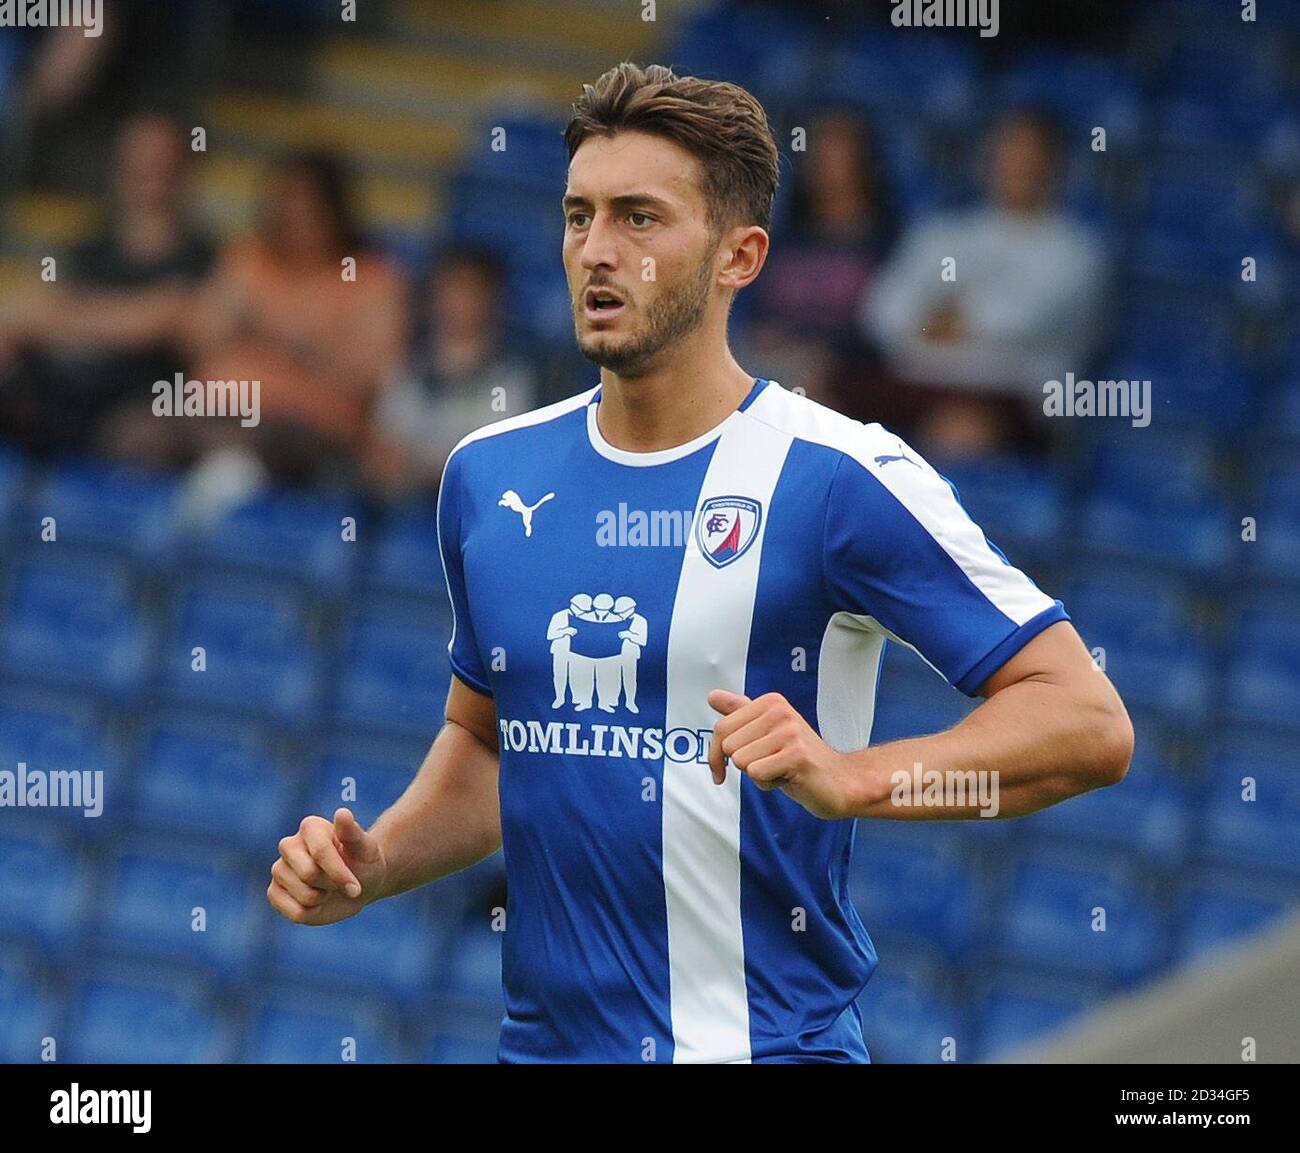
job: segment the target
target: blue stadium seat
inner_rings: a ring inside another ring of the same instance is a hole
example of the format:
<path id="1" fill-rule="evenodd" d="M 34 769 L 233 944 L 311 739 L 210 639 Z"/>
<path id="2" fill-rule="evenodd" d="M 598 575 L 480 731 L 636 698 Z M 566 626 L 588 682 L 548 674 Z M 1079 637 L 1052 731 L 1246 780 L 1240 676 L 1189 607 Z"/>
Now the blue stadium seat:
<path id="1" fill-rule="evenodd" d="M 1094 851 L 1082 848 L 1075 852 L 1031 850 L 1014 863 L 1003 931 L 998 946 L 1002 961 L 1125 985 L 1147 977 L 1166 961 L 1169 935 L 1158 904 L 1130 874 L 1131 862 L 1113 854 L 1100 864 Z M 1105 909 L 1105 931 L 1093 931 L 1094 909 Z"/>
<path id="2" fill-rule="evenodd" d="M 453 926 L 450 917 L 439 919 L 422 892 L 379 902 L 366 908 L 360 915 L 332 925 L 305 927 L 276 916 L 271 936 L 271 966 L 284 980 L 309 980 L 314 988 L 333 985 L 339 989 L 377 989 L 408 1008 L 427 997 L 434 984 L 438 959 L 445 951 Z"/>
<path id="3" fill-rule="evenodd" d="M 89 977 L 78 984 L 73 996 L 72 1026 L 66 1051 L 59 1058 L 82 1063 L 225 1063 L 233 1058 L 233 1031 L 230 1015 L 205 984 L 188 975 L 168 980 L 134 974 L 124 977 L 115 973 Z"/>
<path id="4" fill-rule="evenodd" d="M 442 1031 L 431 1036 L 427 1044 L 416 1058 L 423 1063 L 446 1064 L 497 1064 L 499 1041 L 499 1024 L 496 1032 L 465 1036 L 449 1031 Z"/>
<path id="5" fill-rule="evenodd" d="M 1276 461 L 1265 471 L 1258 486 L 1260 505 L 1256 520 L 1257 539 L 1245 545 L 1251 573 L 1261 582 L 1300 585 L 1300 467 L 1288 461 Z"/>
<path id="6" fill-rule="evenodd" d="M 1020 819 L 1019 824 L 1031 837 L 1045 841 L 1050 839 L 1084 845 L 1088 843 L 1139 852 L 1145 860 L 1162 869 L 1177 869 L 1191 852 L 1193 812 L 1190 783 L 1178 778 L 1160 758 L 1159 750 L 1143 743 L 1140 736 L 1133 760 L 1125 779 L 1117 785 L 1085 793 Z"/>
<path id="7" fill-rule="evenodd" d="M 42 982 L 24 951 L 6 948 L 0 950 L 0 1064 L 32 1063 L 45 1059 L 44 1039 L 64 1037 L 62 1004 Z"/>
<path id="8" fill-rule="evenodd" d="M 519 340 L 535 340 L 547 348 L 564 348 L 573 341 L 573 320 L 571 299 L 565 278 L 551 251 L 542 252 L 521 248 L 511 261 L 507 285 L 507 311 L 516 330 L 507 342 L 514 347 Z M 572 391 L 579 391 L 576 383 Z"/>
<path id="9" fill-rule="evenodd" d="M 529 119 L 508 108 L 485 113 L 474 137 L 479 143 L 467 156 L 459 171 L 468 178 L 488 184 L 511 187 L 552 199 L 554 214 L 560 214 L 559 202 L 566 182 L 568 158 L 563 136 L 563 123 L 558 119 Z M 502 143 L 494 149 L 493 142 L 499 139 Z M 499 127 L 504 135 L 496 132 Z"/>
<path id="10" fill-rule="evenodd" d="M 54 835 L 50 830 L 22 830 L 20 821 L 10 818 L 0 841 L 0 938 L 13 942 L 33 942 L 39 944 L 43 953 L 59 957 L 69 956 L 79 947 L 91 910 L 93 887 L 91 872 L 65 838 Z"/>
<path id="11" fill-rule="evenodd" d="M 1175 235 L 1219 242 L 1247 237 L 1261 214 L 1261 191 L 1245 170 L 1221 167 L 1210 168 L 1195 162 L 1184 164 L 1167 160 L 1151 171 L 1145 192 L 1145 221 L 1148 226 Z"/>
<path id="12" fill-rule="evenodd" d="M 19 506 L 25 481 L 26 463 L 20 455 L 0 444 L 0 539 L 15 534 L 20 530 L 16 511 Z M 37 523 L 28 526 L 34 539 L 40 529 Z"/>
<path id="13" fill-rule="evenodd" d="M 917 119 L 898 117 L 883 117 L 871 123 L 880 155 L 882 172 L 885 187 L 903 215 L 909 218 L 939 209 L 945 197 L 947 186 L 934 178 L 927 134 L 924 125 Z"/>
<path id="14" fill-rule="evenodd" d="M 1267 304 L 1277 300 L 1273 285 L 1285 277 L 1285 264 L 1277 242 L 1270 231 L 1257 227 L 1234 242 L 1216 234 L 1207 236 L 1191 235 L 1150 224 L 1137 235 L 1127 266 L 1130 274 L 1143 282 L 1209 291 L 1218 290 L 1231 294 L 1231 298 L 1246 306 Z M 1252 256 L 1256 262 L 1256 281 L 1242 281 L 1243 256 Z M 1196 383 L 1206 375 L 1202 370 Z M 1178 385 L 1176 376 L 1170 383 Z"/>
<path id="15" fill-rule="evenodd" d="M 167 563 L 174 547 L 176 530 L 175 505 L 178 485 L 174 479 L 156 474 L 93 462 L 81 462 L 52 468 L 28 499 L 27 515 L 32 526 L 48 515 L 55 518 L 60 543 L 121 552 L 149 561 Z"/>
<path id="16" fill-rule="evenodd" d="M 945 1047 L 950 1037 L 955 1044 L 955 1058 L 958 1062 L 974 1059 L 975 1052 L 968 1020 L 948 993 L 940 972 L 925 963 L 924 956 L 896 949 L 885 951 L 882 947 L 880 963 L 857 1000 L 862 1017 L 864 1038 L 873 1063 L 937 1063 L 945 1060 Z"/>
<path id="17" fill-rule="evenodd" d="M 373 559 L 366 576 L 371 585 L 381 590 L 427 595 L 445 602 L 447 597 L 437 534 L 436 507 L 431 503 L 422 502 L 404 508 L 387 519 L 372 550 Z"/>
<path id="18" fill-rule="evenodd" d="M 193 704 L 213 705 L 271 716 L 292 729 L 302 729 L 314 719 L 319 703 L 320 655 L 303 598 L 296 589 L 279 584 L 197 579 L 177 589 L 175 623 L 165 650 L 162 686 L 170 696 Z M 205 650 L 206 670 L 196 672 L 192 652 L 198 646 Z"/>
<path id="19" fill-rule="evenodd" d="M 563 239 L 564 219 L 559 202 L 563 194 L 563 184 L 548 193 L 530 189 L 521 189 L 508 183 L 467 173 L 453 179 L 449 216 L 449 231 L 461 241 L 484 245 L 513 260 L 518 259 L 520 253 L 549 252 L 553 269 L 559 271 L 555 266 Z"/>
<path id="20" fill-rule="evenodd" d="M 334 811 L 341 806 L 349 808 L 363 826 L 368 827 L 401 795 L 414 778 L 433 735 L 429 733 L 426 740 L 395 744 L 377 743 L 374 737 L 334 740 L 322 751 L 315 770 L 306 810 L 332 819 Z M 350 791 L 345 798 L 345 782 L 351 782 Z"/>
<path id="21" fill-rule="evenodd" d="M 1194 94 L 1177 92 L 1156 101 L 1153 117 L 1156 128 L 1156 141 L 1163 151 L 1204 152 L 1211 149 L 1223 150 L 1233 148 L 1237 143 L 1236 133 L 1239 128 L 1222 100 L 1200 99 Z"/>
<path id="22" fill-rule="evenodd" d="M 0 683 L 0 743 L 0 767 L 15 772 L 20 761 L 43 773 L 59 771 L 100 774 L 92 779 L 98 792 L 93 805 L 102 810 L 100 818 L 85 815 L 94 809 L 83 804 L 82 808 L 24 809 L 24 827 L 48 826 L 60 828 L 68 835 L 91 838 L 104 834 L 111 835 L 111 824 L 101 820 L 102 812 L 116 813 L 118 793 L 127 786 L 118 749 L 106 731 L 98 708 L 62 693 L 56 704 L 47 694 L 24 691 L 19 685 Z"/>
<path id="23" fill-rule="evenodd" d="M 964 508 L 992 541 L 1009 553 L 1014 564 L 1024 564 L 1022 552 L 1038 556 L 1046 555 L 1058 539 L 1063 527 L 1064 501 L 1061 480 L 1040 465 L 1004 457 L 988 457 L 964 462 L 934 463 L 955 488 Z"/>
<path id="24" fill-rule="evenodd" d="M 142 738 L 133 793 L 132 822 L 140 828 L 169 832 L 188 841 L 196 836 L 239 846 L 262 855 L 273 853 L 275 842 L 297 825 L 292 806 L 297 799 L 298 783 L 285 769 L 255 728 L 215 726 L 195 718 L 192 722 L 164 721 L 153 725 Z"/>
<path id="25" fill-rule="evenodd" d="M 1213 94 L 1234 111 L 1244 110 L 1251 103 L 1271 96 L 1278 90 L 1285 62 L 1284 41 L 1279 25 L 1288 15 L 1287 5 L 1271 6 L 1258 25 L 1240 20 L 1237 6 L 1226 6 L 1211 0 L 1180 0 L 1179 4 L 1152 9 L 1148 17 L 1164 32 L 1163 39 L 1168 45 L 1163 64 L 1155 79 L 1159 90 L 1202 96 Z M 1272 35 L 1259 36 L 1266 26 Z"/>
<path id="26" fill-rule="evenodd" d="M 363 1064 L 387 1064 L 398 1060 L 395 1022 L 384 1009 L 356 1000 L 333 1000 L 313 991 L 311 995 L 269 995 L 260 998 L 242 1046 L 241 1060 L 256 1063 L 343 1063 L 346 1039 L 352 1038 L 351 1059 Z"/>
<path id="27" fill-rule="evenodd" d="M 341 723 L 433 737 L 441 724 L 451 672 L 446 649 L 449 633 L 440 614 L 428 611 L 424 604 L 373 599 L 358 607 L 344 624 L 341 654 L 341 673 L 334 716 Z"/>
<path id="28" fill-rule="evenodd" d="M 1300 759 L 1293 741 L 1252 736 L 1223 740 L 1214 754 L 1207 792 L 1201 853 L 1207 860 L 1300 878 Z M 1253 780 L 1253 800 L 1244 799 L 1250 786 L 1243 783 L 1247 778 Z"/>
<path id="29" fill-rule="evenodd" d="M 661 57 L 679 73 L 724 78 L 753 75 L 760 69 L 761 62 L 774 46 L 803 42 L 809 34 L 805 22 L 778 8 L 741 3 L 736 0 L 724 1 L 695 9 L 680 26 L 674 40 Z"/>
<path id="30" fill-rule="evenodd" d="M 944 731 L 955 724 L 974 708 L 977 702 L 964 696 L 935 676 L 930 687 L 919 690 L 902 682 L 894 683 L 882 677 L 871 737 L 872 745 L 882 744 L 892 740 Z M 890 645 L 890 650 L 900 646 Z"/>
<path id="31" fill-rule="evenodd" d="M 1300 615 L 1293 604 L 1260 602 L 1247 605 L 1240 612 L 1232 632 L 1232 653 L 1226 688 L 1225 711 L 1236 720 L 1268 724 L 1293 729 L 1300 727 Z"/>
<path id="32" fill-rule="evenodd" d="M 981 1060 L 996 1060 L 1007 1057 L 1022 1046 L 1041 1043 L 1053 1032 L 1099 1003 L 1104 997 L 1104 990 L 1082 983 L 1054 977 L 1046 979 L 1040 974 L 1013 971 L 1001 973 L 985 983 L 977 995 L 980 1039 L 979 1052 Z"/>
<path id="33" fill-rule="evenodd" d="M 854 904 L 869 933 L 884 932 L 918 938 L 945 950 L 952 958 L 960 958 L 974 949 L 989 927 L 990 894 L 982 871 L 972 868 L 969 859 L 945 846 L 926 849 L 878 835 L 875 822 L 858 827 L 852 859 L 850 889 Z"/>
<path id="34" fill-rule="evenodd" d="M 823 59 L 819 84 L 814 95 L 823 99 L 852 103 L 877 111 L 903 111 L 920 114 L 937 123 L 951 123 L 959 119 L 971 106 L 975 81 L 975 54 L 970 45 L 951 40 L 912 38 L 905 47 L 896 33 L 873 30 L 835 41 Z"/>
<path id="35" fill-rule="evenodd" d="M 1129 706 L 1155 710 L 1163 715 L 1187 722 L 1200 722 L 1205 714 L 1211 689 L 1213 664 L 1208 642 L 1198 631 L 1190 600 L 1176 582 L 1149 572 L 1132 571 L 1103 580 L 1076 580 L 1067 590 L 1066 607 L 1085 642 Z"/>
<path id="36" fill-rule="evenodd" d="M 1157 570 L 1140 566 L 1119 566 L 1109 563 L 1104 565 L 1086 564 L 1073 567 L 1063 588 L 1063 599 L 1077 627 L 1084 632 L 1096 629 L 1130 638 L 1132 643 L 1159 643 L 1179 638 L 1194 627 L 1194 602 L 1185 584 Z"/>
<path id="37" fill-rule="evenodd" d="M 1196 573 L 1207 578 L 1222 574 L 1227 553 L 1231 521 L 1213 478 L 1213 461 L 1206 451 L 1197 451 L 1192 442 L 1174 443 L 1130 436 L 1102 445 L 1096 450 L 1092 492 L 1083 509 L 1082 544 L 1095 553 Z"/>
<path id="38" fill-rule="evenodd" d="M 998 77 L 999 102 L 1006 105 L 1024 105 L 1046 109 L 1074 132 L 1090 132 L 1094 126 L 1106 126 L 1108 149 L 1132 149 L 1139 141 L 1145 115 L 1140 92 L 1131 72 L 1118 60 L 1063 50 L 1031 49 L 1017 54 L 1013 63 Z"/>
<path id="39" fill-rule="evenodd" d="M 104 693 L 121 702 L 132 701 L 144 686 L 153 643 L 150 626 L 139 607 L 134 576 L 128 566 L 117 562 L 75 558 L 58 552 L 58 544 L 48 544 L 48 553 L 29 552 L 16 563 L 5 590 L 0 641 L 0 671 L 57 685 L 71 685 Z"/>
<path id="40" fill-rule="evenodd" d="M 189 561 L 206 566 L 221 565 L 304 581 L 324 594 L 338 594 L 348 586 L 358 553 L 359 542 L 372 530 L 371 520 L 359 499 L 281 491 L 254 497 L 214 523 L 191 533 L 184 542 L 183 554 Z M 354 519 L 356 540 L 344 539 L 345 517 Z"/>
<path id="41" fill-rule="evenodd" d="M 1184 888 L 1181 897 L 1179 941 L 1179 960 L 1183 963 L 1205 960 L 1216 950 L 1242 944 L 1258 933 L 1267 929 L 1285 914 L 1300 908 L 1300 885 L 1281 885 L 1262 883 L 1256 878 L 1247 879 L 1238 874 L 1200 870 Z"/>
<path id="42" fill-rule="evenodd" d="M 125 956 L 165 959 L 208 970 L 226 980 L 232 980 L 252 963 L 259 947 L 262 925 L 270 910 L 259 887 L 252 885 L 240 866 L 223 854 L 216 856 L 169 842 L 151 846 L 142 842 L 118 852 L 109 863 L 105 899 L 99 914 L 96 937 L 99 950 Z M 196 930 L 194 909 L 202 909 L 205 928 Z M 265 869 L 269 869 L 275 851 L 273 842 L 267 846 Z"/>
<path id="43" fill-rule="evenodd" d="M 1221 436 L 1241 429 L 1255 414 L 1256 376 L 1234 349 L 1233 332 L 1234 317 L 1222 285 L 1241 285 L 1241 245 L 1219 252 L 1212 243 L 1195 238 L 1172 238 L 1161 234 L 1153 239 L 1138 238 L 1133 275 L 1159 278 L 1159 270 L 1146 267 L 1146 260 L 1173 264 L 1171 275 L 1184 286 L 1178 292 L 1131 284 L 1113 358 L 1096 373 L 1098 379 L 1151 381 L 1151 421 L 1162 430 L 1192 429 Z M 1198 274 L 1212 280 L 1206 291 L 1187 292 L 1188 283 Z M 1247 303 L 1254 304 L 1265 296 L 1257 284 L 1250 286 Z M 1261 277 L 1273 281 L 1271 258 L 1261 265 Z M 1253 243 L 1248 250 L 1264 262 L 1268 254 Z M 1195 260 L 1206 266 L 1199 273 L 1188 265 Z"/>
<path id="44" fill-rule="evenodd" d="M 797 37 L 773 42 L 756 60 L 751 90 L 777 121 L 786 110 L 792 111 L 803 106 L 807 95 L 819 83 L 818 48 L 813 38 Z"/>
<path id="45" fill-rule="evenodd" d="M 485 911 L 467 918 L 457 927 L 454 937 L 448 944 L 448 958 L 438 986 L 447 1002 L 458 1004 L 481 1014 L 505 1011 L 501 983 L 501 933 L 492 931 L 490 918 Z"/>

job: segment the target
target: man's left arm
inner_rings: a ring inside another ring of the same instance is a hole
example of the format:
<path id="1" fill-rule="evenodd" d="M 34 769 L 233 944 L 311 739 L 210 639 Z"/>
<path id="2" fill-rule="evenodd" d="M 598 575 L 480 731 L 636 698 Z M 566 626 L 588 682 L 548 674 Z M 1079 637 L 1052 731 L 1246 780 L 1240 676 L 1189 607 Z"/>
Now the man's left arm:
<path id="1" fill-rule="evenodd" d="M 724 755 L 762 789 L 780 788 L 816 815 L 827 818 L 956 819 L 976 817 L 987 810 L 991 785 L 996 791 L 998 817 L 1023 815 L 1124 778 L 1133 750 L 1133 730 L 1122 702 L 1069 623 L 1061 620 L 1039 633 L 985 681 L 977 693 L 986 700 L 953 728 L 933 735 L 899 740 L 857 751 L 839 752 L 829 747 L 784 697 L 771 693 L 753 700 L 720 690 L 710 695 L 710 704 L 725 714 L 716 726 L 710 761 L 716 781 L 725 775 Z M 927 779 L 961 784 L 960 790 L 947 785 L 921 802 L 918 792 Z"/>
<path id="2" fill-rule="evenodd" d="M 962 506 L 953 487 L 904 441 L 876 424 L 851 435 L 828 488 L 821 571 L 828 602 L 848 626 L 880 631 L 918 652 L 956 688 L 984 702 L 951 730 L 853 751 L 828 746 L 785 698 L 772 692 L 751 700 L 734 692 L 715 690 L 708 702 L 721 714 L 710 755 L 715 778 L 722 781 L 724 755 L 763 788 L 780 787 L 815 814 L 824 817 L 870 816 L 897 819 L 952 819 L 987 814 L 1021 815 L 1123 778 L 1132 752 L 1133 731 L 1116 691 L 1091 659 L 1060 602 L 1048 596 L 992 546 Z"/>

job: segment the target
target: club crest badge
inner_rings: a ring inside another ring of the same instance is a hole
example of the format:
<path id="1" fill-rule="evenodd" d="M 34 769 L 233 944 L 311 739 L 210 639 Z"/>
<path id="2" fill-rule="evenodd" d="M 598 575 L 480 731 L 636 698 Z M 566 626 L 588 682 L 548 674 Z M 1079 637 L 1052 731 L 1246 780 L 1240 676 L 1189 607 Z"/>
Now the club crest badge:
<path id="1" fill-rule="evenodd" d="M 740 558 L 747 550 L 758 535 L 762 512 L 761 505 L 755 500 L 739 496 L 722 496 L 708 499 L 703 503 L 696 521 L 696 539 L 702 554 L 714 567 L 722 568 Z"/>

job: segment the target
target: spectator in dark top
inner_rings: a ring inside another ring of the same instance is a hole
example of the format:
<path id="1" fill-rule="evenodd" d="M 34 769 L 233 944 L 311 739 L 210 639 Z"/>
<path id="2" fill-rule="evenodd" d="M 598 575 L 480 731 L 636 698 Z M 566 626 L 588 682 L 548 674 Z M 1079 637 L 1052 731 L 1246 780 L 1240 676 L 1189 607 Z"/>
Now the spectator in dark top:
<path id="1" fill-rule="evenodd" d="M 873 353 L 859 334 L 856 318 L 895 235 L 893 215 L 872 134 L 865 120 L 853 110 L 834 109 L 819 115 L 807 126 L 806 151 L 794 154 L 795 172 L 788 208 L 782 215 L 784 234 L 774 248 L 762 275 L 751 288 L 749 331 L 744 340 L 755 363 L 763 363 L 777 380 L 783 377 L 839 408 L 842 402 L 835 389 L 837 363 L 843 359 L 870 360 Z"/>
<path id="2" fill-rule="evenodd" d="M 539 372 L 530 359 L 513 350 L 503 333 L 506 270 L 497 255 L 472 245 L 449 248 L 437 260 L 416 310 L 417 340 L 402 370 L 384 392 L 377 408 L 369 470 L 375 483 L 393 496 L 414 490 L 435 491 L 449 452 L 464 435 L 487 423 L 530 410 L 540 402 Z"/>
<path id="3" fill-rule="evenodd" d="M 175 339 L 194 286 L 210 272 L 214 249 L 189 219 L 188 150 L 184 128 L 168 116 L 150 113 L 131 118 L 121 130 L 116 141 L 109 221 L 103 232 L 58 263 L 56 280 L 34 285 L 29 297 L 0 329 L 0 427 L 35 450 L 85 448 L 98 437 L 101 449 L 111 439 L 112 411 L 123 406 L 149 407 L 153 382 L 185 368 Z"/>

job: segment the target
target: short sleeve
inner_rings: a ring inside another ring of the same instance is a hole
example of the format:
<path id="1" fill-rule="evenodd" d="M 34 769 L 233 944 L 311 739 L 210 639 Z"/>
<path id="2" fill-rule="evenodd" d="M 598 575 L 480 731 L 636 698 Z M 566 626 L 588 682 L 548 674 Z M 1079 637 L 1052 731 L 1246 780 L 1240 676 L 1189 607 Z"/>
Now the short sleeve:
<path id="1" fill-rule="evenodd" d="M 842 454 L 831 483 L 825 524 L 824 567 L 829 595 L 836 609 L 865 619 L 913 649 L 962 692 L 972 696 L 983 682 L 1044 628 L 1068 617 L 1062 604 L 1046 595 L 992 544 L 964 510 L 952 486 L 913 449 L 878 425 L 867 425 L 849 453 Z"/>
<path id="2" fill-rule="evenodd" d="M 469 609 L 463 566 L 463 544 L 460 491 L 462 462 L 459 453 L 453 452 L 445 466 L 438 497 L 437 527 L 441 557 L 452 610 L 452 633 L 448 646 L 449 658 L 453 674 L 479 692 L 488 695 L 492 694 L 482 663 Z"/>

